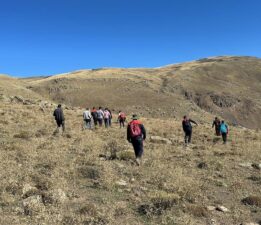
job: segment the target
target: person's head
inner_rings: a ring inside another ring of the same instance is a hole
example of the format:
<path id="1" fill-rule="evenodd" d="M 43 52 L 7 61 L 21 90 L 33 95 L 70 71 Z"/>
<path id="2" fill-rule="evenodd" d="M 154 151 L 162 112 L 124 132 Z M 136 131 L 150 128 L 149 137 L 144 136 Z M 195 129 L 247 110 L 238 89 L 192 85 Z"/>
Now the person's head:
<path id="1" fill-rule="evenodd" d="M 89 110 L 88 106 L 87 108 L 86 106 L 86 110 Z"/>
<path id="2" fill-rule="evenodd" d="M 58 108 L 61 108 L 61 104 L 58 104 Z"/>
<path id="3" fill-rule="evenodd" d="M 93 111 L 95 108 L 96 107 L 93 107 Z"/>
<path id="4" fill-rule="evenodd" d="M 187 118 L 186 114 L 185 116 L 184 114 L 183 119 L 186 120 Z"/>
<path id="5" fill-rule="evenodd" d="M 121 113 L 121 110 L 118 112 Z"/>
<path id="6" fill-rule="evenodd" d="M 222 120 L 221 122 L 223 125 L 224 121 L 224 120 Z"/>
<path id="7" fill-rule="evenodd" d="M 138 120 L 138 118 L 137 114 L 133 114 L 132 116 L 132 120 Z"/>
<path id="8" fill-rule="evenodd" d="M 215 120 L 218 120 L 218 117 L 215 117 Z"/>
<path id="9" fill-rule="evenodd" d="M 103 108 L 100 106 L 99 109 L 100 110 Z"/>

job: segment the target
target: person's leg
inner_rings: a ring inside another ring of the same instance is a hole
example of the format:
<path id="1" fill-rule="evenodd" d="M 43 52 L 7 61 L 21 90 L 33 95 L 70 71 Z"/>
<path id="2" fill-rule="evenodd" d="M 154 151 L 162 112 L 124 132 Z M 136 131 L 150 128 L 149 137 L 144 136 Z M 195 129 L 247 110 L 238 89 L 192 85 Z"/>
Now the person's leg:
<path id="1" fill-rule="evenodd" d="M 103 120 L 102 119 L 98 119 L 99 126 L 102 127 Z"/>
<path id="2" fill-rule="evenodd" d="M 132 141 L 135 153 L 136 161 L 137 165 L 140 165 L 141 163 L 143 152 L 143 140 L 141 139 L 137 139 Z"/>
<path id="3" fill-rule="evenodd" d="M 227 133 L 222 133 L 222 138 L 224 145 L 226 142 L 226 136 L 225 138 L 226 134 Z"/>
<path id="4" fill-rule="evenodd" d="M 65 121 L 62 121 L 62 130 L 64 133 L 65 129 Z"/>
<path id="5" fill-rule="evenodd" d="M 188 132 L 188 143 L 191 143 L 192 134 L 192 130 Z"/>
<path id="6" fill-rule="evenodd" d="M 188 140 L 187 132 L 185 132 L 184 137 L 184 141 L 186 145 L 187 143 L 187 138 Z"/>
<path id="7" fill-rule="evenodd" d="M 87 120 L 86 123 L 86 125 L 87 129 L 91 129 L 91 120 Z"/>

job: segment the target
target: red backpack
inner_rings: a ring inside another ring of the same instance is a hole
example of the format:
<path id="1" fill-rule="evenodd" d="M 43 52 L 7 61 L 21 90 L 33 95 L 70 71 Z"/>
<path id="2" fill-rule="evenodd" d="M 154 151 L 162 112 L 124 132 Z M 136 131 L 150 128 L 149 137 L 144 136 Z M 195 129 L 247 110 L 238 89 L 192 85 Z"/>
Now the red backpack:
<path id="1" fill-rule="evenodd" d="M 126 117 L 125 113 L 121 112 L 119 116 L 121 118 L 119 119 L 125 120 L 126 118 Z"/>
<path id="2" fill-rule="evenodd" d="M 141 136 L 142 132 L 140 126 L 141 122 L 137 120 L 133 120 L 129 125 L 130 125 L 130 134 L 132 138 L 135 137 Z"/>

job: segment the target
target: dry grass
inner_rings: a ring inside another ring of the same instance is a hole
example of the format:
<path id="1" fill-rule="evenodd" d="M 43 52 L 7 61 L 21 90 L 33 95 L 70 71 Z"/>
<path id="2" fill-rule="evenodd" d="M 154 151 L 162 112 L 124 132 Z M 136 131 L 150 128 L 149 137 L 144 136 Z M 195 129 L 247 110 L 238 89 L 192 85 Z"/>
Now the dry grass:
<path id="1" fill-rule="evenodd" d="M 0 145 L 1 149 L 0 158 L 1 181 L 0 188 L 0 224 L 6 225 L 35 224 L 59 225 L 66 224 L 78 225 L 83 224 L 129 225 L 162 224 L 174 225 L 193 224 L 209 224 L 212 218 L 220 224 L 238 224 L 248 221 L 252 221 L 261 216 L 259 200 L 252 198 L 243 205 L 241 201 L 246 196 L 260 196 L 260 170 L 250 167 L 241 167 L 241 163 L 261 163 L 260 149 L 261 137 L 260 131 L 246 130 L 239 128 L 231 127 L 228 144 L 224 145 L 215 138 L 209 124 L 201 123 L 199 127 L 194 128 L 193 139 L 193 144 L 185 149 L 183 145 L 183 133 L 181 129 L 179 120 L 142 119 L 148 131 L 148 135 L 157 135 L 170 139 L 172 144 L 168 145 L 151 143 L 148 139 L 145 143 L 145 151 L 143 164 L 140 168 L 135 165 L 132 147 L 126 140 L 126 129 L 120 129 L 116 123 L 111 129 L 82 130 L 81 109 L 64 109 L 66 120 L 66 130 L 64 134 L 53 135 L 56 126 L 52 116 L 53 106 L 46 106 L 42 112 L 38 104 L 26 105 L 19 103 L 0 102 L 2 115 L 0 126 Z M 229 213 L 215 212 L 210 212 L 205 209 L 210 205 L 223 205 L 229 209 Z M 22 203 L 32 197 L 35 205 L 31 202 L 25 208 Z M 27 184 L 34 188 L 23 194 L 23 190 Z"/>

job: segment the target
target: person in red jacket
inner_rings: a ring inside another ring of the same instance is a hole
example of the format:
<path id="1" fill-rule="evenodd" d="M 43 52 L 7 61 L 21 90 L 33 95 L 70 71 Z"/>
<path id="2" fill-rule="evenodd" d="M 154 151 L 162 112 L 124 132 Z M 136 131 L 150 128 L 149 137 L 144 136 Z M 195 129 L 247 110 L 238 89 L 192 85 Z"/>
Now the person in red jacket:
<path id="1" fill-rule="evenodd" d="M 141 162 L 143 154 L 143 142 L 146 138 L 146 131 L 144 125 L 138 119 L 138 117 L 135 113 L 132 117 L 132 121 L 128 124 L 127 131 L 127 141 L 128 139 L 129 143 L 132 143 L 134 150 L 136 158 L 136 162 L 138 166 L 142 163 Z"/>

